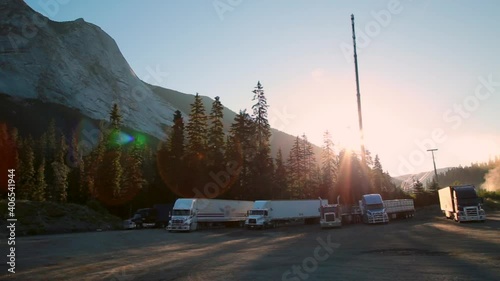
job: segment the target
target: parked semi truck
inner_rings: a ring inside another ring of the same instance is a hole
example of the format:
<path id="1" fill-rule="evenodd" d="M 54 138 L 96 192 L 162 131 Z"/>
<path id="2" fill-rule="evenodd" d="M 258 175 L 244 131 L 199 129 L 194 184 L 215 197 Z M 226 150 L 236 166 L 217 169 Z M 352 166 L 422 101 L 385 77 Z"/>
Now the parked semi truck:
<path id="1" fill-rule="evenodd" d="M 483 201 L 482 198 L 478 197 L 474 185 L 461 185 L 459 186 L 450 186 L 443 188 L 438 191 L 441 209 L 446 217 L 449 219 L 453 219 L 458 222 L 469 221 L 479 221 L 484 222 L 486 219 L 486 214 L 482 206 Z"/>
<path id="2" fill-rule="evenodd" d="M 320 218 L 320 212 L 318 204 L 318 200 L 278 200 L 274 201 L 270 200 L 259 200 L 254 203 L 253 207 L 249 212 L 248 218 L 246 219 L 245 224 L 246 228 L 262 228 L 275 227 L 282 223 L 293 221 L 302 220 L 307 224 L 317 223 Z M 323 205 L 328 204 L 328 200 L 320 200 L 322 206 Z"/>
<path id="3" fill-rule="evenodd" d="M 181 199 L 177 199 L 172 210 L 172 216 L 167 228 L 168 231 L 193 231 L 200 228 L 218 225 L 229 226 L 243 226 L 244 223 L 247 216 L 247 212 L 253 207 L 253 201 L 226 200 L 216 199 L 201 199 L 191 198 L 189 199 L 183 198 Z"/>
<path id="4" fill-rule="evenodd" d="M 137 229 L 147 227 L 166 227 L 169 221 L 172 208 L 174 204 L 156 204 L 151 208 L 146 208 L 138 209 L 131 218 L 124 221 L 122 226 L 126 229 Z"/>
<path id="5" fill-rule="evenodd" d="M 342 225 L 342 220 L 340 214 L 340 205 L 338 204 L 323 204 L 323 200 L 319 197 L 320 203 L 320 225 L 322 229 L 327 228 L 337 227 L 341 227 Z"/>
<path id="6" fill-rule="evenodd" d="M 388 215 L 385 209 L 383 200 L 380 194 L 364 194 L 359 202 L 363 222 L 367 224 L 382 223 L 388 223 L 389 221 Z"/>
<path id="7" fill-rule="evenodd" d="M 413 199 L 396 199 L 392 200 L 385 200 L 383 201 L 386 212 L 390 220 L 391 219 L 406 218 L 410 218 L 414 216 L 415 212 L 414 203 Z"/>

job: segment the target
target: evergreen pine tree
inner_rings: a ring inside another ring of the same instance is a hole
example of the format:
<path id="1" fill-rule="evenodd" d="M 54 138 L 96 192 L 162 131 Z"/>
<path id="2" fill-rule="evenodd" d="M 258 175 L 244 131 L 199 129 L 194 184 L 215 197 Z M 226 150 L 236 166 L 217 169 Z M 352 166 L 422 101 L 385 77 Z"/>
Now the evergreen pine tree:
<path id="1" fill-rule="evenodd" d="M 186 184 L 185 188 L 192 190 L 196 194 L 202 194 L 203 196 L 207 196 L 203 190 L 204 185 L 209 181 L 206 164 L 207 142 L 207 118 L 201 96 L 196 93 L 194 102 L 191 106 L 188 123 L 186 127 L 187 140 L 186 155 L 186 167 L 187 165 L 186 173 L 191 176 L 186 178 Z"/>
<path id="2" fill-rule="evenodd" d="M 55 120 L 51 119 L 47 128 L 47 130 L 41 137 L 39 141 L 40 157 L 44 159 L 46 164 L 45 171 L 45 180 L 47 184 L 47 190 L 45 193 L 47 201 L 53 201 L 50 197 L 52 193 L 51 192 L 54 186 L 55 180 L 55 173 L 57 173 L 53 170 L 52 163 L 55 161 L 57 145 L 56 126 Z"/>
<path id="3" fill-rule="evenodd" d="M 59 145 L 56 153 L 54 162 L 51 163 L 54 178 L 53 187 L 49 191 L 48 195 L 50 201 L 61 202 L 67 202 L 68 177 L 69 169 L 65 164 L 65 156 L 67 152 L 67 144 L 65 138 L 63 134 L 61 134 Z"/>
<path id="4" fill-rule="evenodd" d="M 301 138 L 302 147 L 302 151 L 303 155 L 302 158 L 304 169 L 304 175 L 306 179 L 309 179 L 313 170 L 315 161 L 314 160 L 314 153 L 312 148 L 312 144 L 308 141 L 307 137 L 304 133 Z"/>
<path id="5" fill-rule="evenodd" d="M 413 194 L 418 197 L 419 195 L 423 194 L 424 190 L 423 184 L 417 179 L 415 180 L 414 178 L 413 187 Z"/>
<path id="6" fill-rule="evenodd" d="M 3 171 L 0 175 L 0 190 L 4 191 L 8 191 L 8 183 L 9 177 L 7 171 L 11 169 L 18 169 L 18 147 L 17 140 L 9 130 L 8 125 L 0 121 L 0 167 L 1 171 Z M 18 173 L 14 172 L 14 176 Z M 18 180 L 17 176 L 14 180 Z"/>
<path id="7" fill-rule="evenodd" d="M 30 199 L 34 189 L 35 181 L 35 169 L 34 164 L 35 160 L 34 153 L 34 142 L 31 136 L 27 136 L 29 137 L 24 140 L 21 139 L 21 144 L 19 158 L 19 171 L 15 171 L 17 175 L 23 175 L 18 177 L 18 184 L 16 188 L 17 199 Z"/>
<path id="8" fill-rule="evenodd" d="M 143 149 L 140 148 L 138 144 L 133 144 L 126 156 L 126 160 L 124 168 L 123 180 L 120 197 L 122 202 L 127 202 L 133 199 L 143 188 L 146 184 L 143 173 Z"/>
<path id="9" fill-rule="evenodd" d="M 233 170 L 237 171 L 231 193 L 234 198 L 243 199 L 250 199 L 252 195 L 249 187 L 251 178 L 250 167 L 250 163 L 255 156 L 255 129 L 253 121 L 249 115 L 245 110 L 240 110 L 240 112 L 235 116 L 234 121 L 231 125 L 227 139 L 226 163 L 233 165 Z"/>
<path id="10" fill-rule="evenodd" d="M 101 122 L 100 127 L 100 132 L 96 147 L 92 150 L 90 154 L 83 158 L 83 163 L 87 163 L 84 168 L 83 181 L 83 188 L 85 188 L 88 193 L 90 198 L 97 201 L 99 194 L 99 188 L 102 184 L 101 174 L 102 174 L 101 170 L 103 170 L 102 166 L 105 152 L 106 143 L 105 139 L 104 126 Z"/>
<path id="11" fill-rule="evenodd" d="M 103 160 L 103 169 L 105 173 L 103 175 L 105 185 L 100 188 L 106 190 L 107 196 L 103 200 L 112 200 L 117 198 L 120 196 L 123 173 L 122 162 L 121 164 L 122 152 L 122 147 L 119 139 L 122 123 L 122 117 L 118 105 L 114 104 L 110 114 L 111 131 L 107 143 L 108 145 Z M 107 193 L 111 191 L 111 194 Z"/>
<path id="12" fill-rule="evenodd" d="M 45 181 L 45 159 L 42 159 L 36 172 L 36 177 L 35 181 L 33 195 L 32 193 L 31 199 L 35 201 L 41 201 L 39 202 L 45 201 L 45 190 L 46 192 L 47 185 Z"/>
<path id="13" fill-rule="evenodd" d="M 296 136 L 288 157 L 287 164 L 287 173 L 289 177 L 289 184 L 291 196 L 293 198 L 303 198 L 303 191 L 305 183 L 305 172 L 303 147 L 300 137 Z"/>
<path id="14" fill-rule="evenodd" d="M 333 189 L 337 181 L 338 167 L 338 157 L 335 153 L 334 148 L 334 144 L 330 133 L 327 131 L 323 134 L 324 139 L 322 153 L 322 166 L 321 170 L 322 174 L 322 190 L 319 195 L 323 198 L 327 198 L 333 202 L 334 200 Z"/>
<path id="15" fill-rule="evenodd" d="M 225 137 L 223 123 L 223 110 L 224 108 L 221 103 L 218 96 L 217 96 L 212 104 L 211 112 L 209 116 L 208 143 L 208 150 L 207 155 L 209 170 L 214 171 L 219 171 L 224 169 L 224 165 Z"/>
<path id="16" fill-rule="evenodd" d="M 372 186 L 373 188 L 372 193 L 378 193 L 384 195 L 383 193 L 384 185 L 384 174 L 380 160 L 378 154 L 377 154 L 373 162 L 372 177 Z"/>
<path id="17" fill-rule="evenodd" d="M 286 166 L 283 157 L 281 148 L 279 148 L 276 157 L 276 169 L 274 175 L 274 184 L 273 195 L 271 199 L 289 199 L 290 197 L 288 188 L 287 177 Z"/>
<path id="18" fill-rule="evenodd" d="M 184 120 L 183 121 L 182 113 L 177 109 L 174 114 L 173 120 L 173 124 L 171 134 L 168 141 L 168 150 L 170 151 L 174 161 L 180 161 L 183 159 L 185 151 Z M 174 165 L 179 163 L 173 163 Z"/>
<path id="19" fill-rule="evenodd" d="M 84 186 L 84 182 L 82 181 L 84 168 L 83 158 L 80 151 L 78 146 L 78 142 L 76 132 L 72 131 L 70 143 L 68 149 L 68 155 L 67 159 L 70 166 L 70 171 L 68 175 L 68 201 L 78 203 L 85 203 L 88 198 L 88 190 Z"/>
<path id="20" fill-rule="evenodd" d="M 250 169 L 251 169 L 252 189 L 256 198 L 269 198 L 271 194 L 273 167 L 273 162 L 271 156 L 270 142 L 271 132 L 268 117 L 267 108 L 268 110 L 267 100 L 265 96 L 263 88 L 259 81 L 253 91 L 254 95 L 253 100 L 257 102 L 252 106 L 253 112 L 253 125 L 255 132 L 256 143 L 254 145 L 256 149 L 255 156 L 252 160 Z"/>
<path id="21" fill-rule="evenodd" d="M 260 80 L 257 85 L 253 91 L 254 95 L 253 101 L 254 100 L 258 101 L 252 106 L 253 112 L 253 118 L 255 123 L 255 127 L 257 142 L 257 146 L 258 150 L 267 149 L 265 150 L 270 150 L 270 145 L 269 141 L 271 136 L 271 132 L 270 127 L 268 120 L 268 115 L 267 111 L 268 107 L 267 102 L 262 85 L 261 86 Z"/>
<path id="22" fill-rule="evenodd" d="M 185 128 L 182 113 L 178 110 L 176 110 L 173 116 L 173 125 L 167 133 L 168 139 L 162 142 L 157 153 L 157 169 L 160 176 L 167 187 L 179 196 L 186 197 L 191 197 L 190 189 L 184 184 L 187 177 L 185 159 L 185 143 L 184 130 Z M 154 179 L 147 175 L 152 180 Z M 145 162 L 148 163 L 147 159 Z"/>
<path id="23" fill-rule="evenodd" d="M 189 119 L 186 130 L 188 143 L 187 148 L 187 153 L 190 158 L 189 160 L 193 161 L 195 159 L 199 160 L 203 159 L 206 155 L 206 146 L 207 142 L 206 138 L 207 126 L 207 118 L 203 104 L 201 96 L 196 93 L 194 102 L 191 106 L 191 110 L 189 115 Z"/>
<path id="24" fill-rule="evenodd" d="M 120 112 L 118 104 L 114 103 L 112 109 L 110 113 L 110 121 L 113 129 L 116 130 L 120 130 L 122 125 L 122 116 Z"/>
<path id="25" fill-rule="evenodd" d="M 117 205 L 122 203 L 119 199 L 121 192 L 123 174 L 122 159 L 122 146 L 120 138 L 122 122 L 120 110 L 117 104 L 113 104 L 110 114 L 110 121 L 111 127 L 108 129 L 101 123 L 100 127 L 101 131 L 100 141 L 92 153 L 92 157 L 90 165 L 96 165 L 95 169 L 89 167 L 89 173 L 86 173 L 87 183 L 92 195 L 94 196 L 105 205 Z"/>
<path id="26" fill-rule="evenodd" d="M 57 136 L 55 120 L 51 118 L 51 120 L 48 127 L 46 137 L 47 147 L 45 151 L 46 154 L 45 157 L 49 157 L 51 158 L 46 158 L 46 160 L 48 159 L 53 160 L 56 152 L 57 146 Z"/>

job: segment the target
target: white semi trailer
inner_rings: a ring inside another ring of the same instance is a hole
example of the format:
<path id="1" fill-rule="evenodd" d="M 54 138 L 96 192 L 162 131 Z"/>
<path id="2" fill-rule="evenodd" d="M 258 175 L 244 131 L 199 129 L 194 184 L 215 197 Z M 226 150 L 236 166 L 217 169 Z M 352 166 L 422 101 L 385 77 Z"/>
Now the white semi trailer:
<path id="1" fill-rule="evenodd" d="M 249 211 L 249 215 L 245 222 L 245 226 L 248 228 L 262 228 L 275 227 L 282 223 L 293 221 L 302 220 L 307 224 L 311 224 L 319 221 L 320 217 L 320 207 L 318 204 L 318 200 L 278 200 L 274 201 L 268 200 L 259 200 L 254 203 L 253 208 Z M 320 204 L 324 205 L 328 204 L 328 200 L 320 200 Z"/>
<path id="2" fill-rule="evenodd" d="M 247 212 L 252 208 L 254 202 L 250 201 L 207 199 L 191 198 L 189 199 L 184 198 L 180 199 L 177 199 L 172 210 L 172 216 L 167 227 L 167 231 L 193 231 L 202 227 L 214 225 L 223 225 L 227 226 L 238 225 L 244 226 L 243 225 L 247 216 Z"/>

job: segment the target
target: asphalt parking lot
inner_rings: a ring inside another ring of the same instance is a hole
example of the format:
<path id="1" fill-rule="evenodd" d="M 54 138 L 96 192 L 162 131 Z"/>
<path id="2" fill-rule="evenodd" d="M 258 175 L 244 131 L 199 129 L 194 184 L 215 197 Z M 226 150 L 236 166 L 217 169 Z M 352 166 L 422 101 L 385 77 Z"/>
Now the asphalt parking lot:
<path id="1" fill-rule="evenodd" d="M 200 280 L 392 280 L 500 280 L 500 212 L 490 213 L 486 223 L 457 223 L 445 219 L 435 210 L 419 213 L 412 219 L 395 221 L 385 225 L 350 225 L 337 229 L 321 230 L 318 225 L 292 225 L 268 230 L 217 229 L 188 233 L 170 233 L 162 229 L 151 229 L 82 233 L 21 237 L 17 239 L 16 275 L 6 276 L 7 266 L 2 264 L 0 279 L 11 280 L 112 280 L 116 281 L 157 280 L 195 281 Z M 3 238 L 1 252 L 6 252 L 7 243 Z"/>

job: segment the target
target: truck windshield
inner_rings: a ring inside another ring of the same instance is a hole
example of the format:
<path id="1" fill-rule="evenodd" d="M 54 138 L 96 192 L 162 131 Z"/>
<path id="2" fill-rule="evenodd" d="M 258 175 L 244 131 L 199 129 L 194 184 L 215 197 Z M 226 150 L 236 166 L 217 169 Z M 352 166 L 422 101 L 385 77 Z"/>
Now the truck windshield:
<path id="1" fill-rule="evenodd" d="M 480 202 L 480 198 L 457 198 L 458 204 L 458 205 L 463 206 L 477 206 Z"/>
<path id="2" fill-rule="evenodd" d="M 366 206 L 367 210 L 379 210 L 384 208 L 383 204 L 371 204 Z"/>
<path id="3" fill-rule="evenodd" d="M 335 213 L 337 209 L 336 207 L 324 207 L 323 209 L 323 213 Z"/>
<path id="4" fill-rule="evenodd" d="M 190 210 L 184 210 L 178 209 L 174 209 L 172 212 L 173 216 L 189 216 L 190 214 Z"/>
<path id="5" fill-rule="evenodd" d="M 267 210 L 250 210 L 250 215 L 254 215 L 267 216 Z"/>

